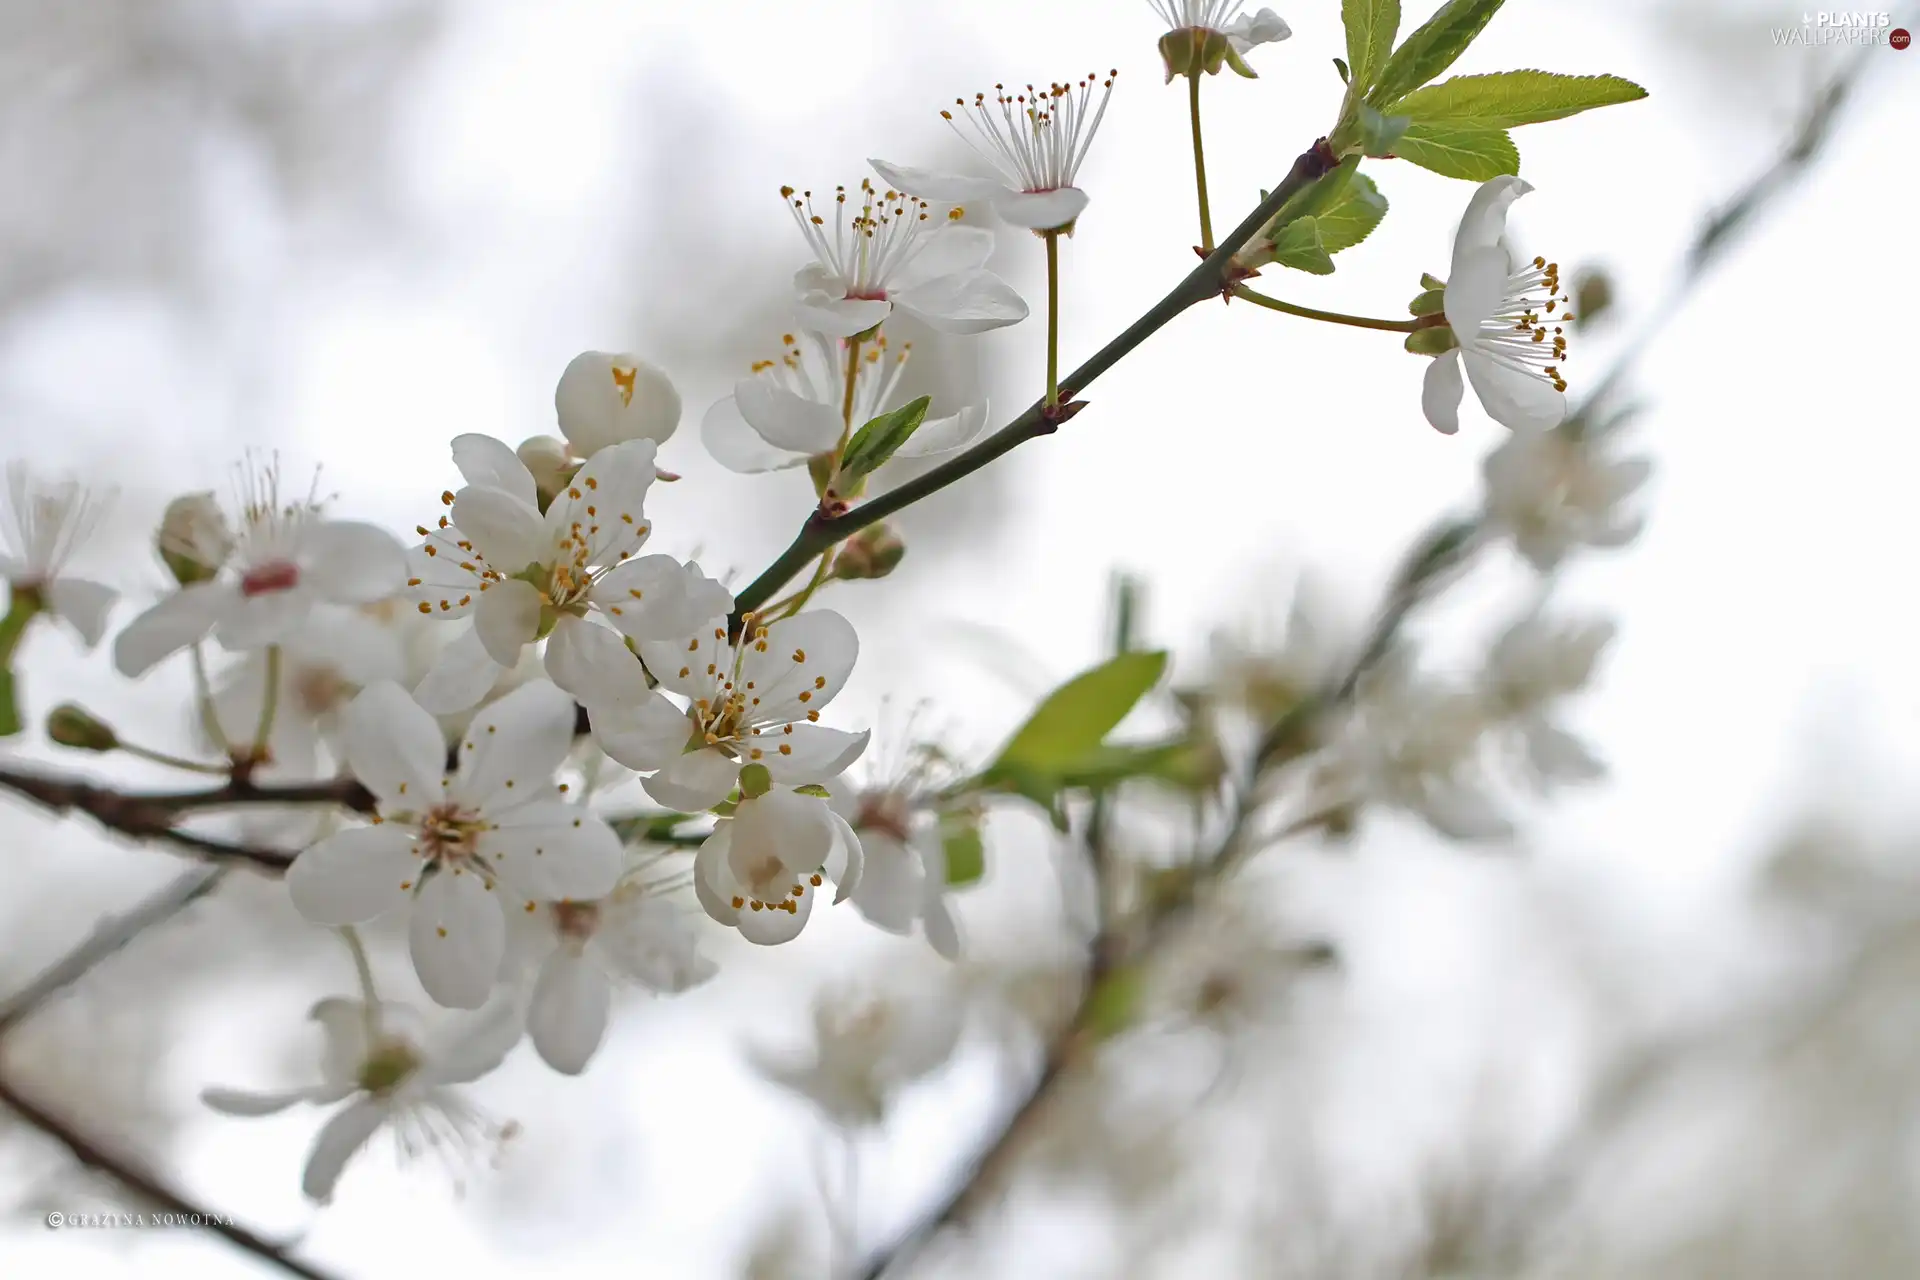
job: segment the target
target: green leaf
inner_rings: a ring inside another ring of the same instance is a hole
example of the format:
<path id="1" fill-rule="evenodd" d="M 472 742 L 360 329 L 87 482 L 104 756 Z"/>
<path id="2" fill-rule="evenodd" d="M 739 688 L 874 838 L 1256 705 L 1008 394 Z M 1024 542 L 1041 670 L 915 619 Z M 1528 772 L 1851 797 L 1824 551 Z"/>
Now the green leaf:
<path id="1" fill-rule="evenodd" d="M 1332 61 L 1336 68 L 1337 73 L 1344 84 L 1350 83 L 1350 72 L 1347 63 L 1336 56 Z"/>
<path id="2" fill-rule="evenodd" d="M 1393 102 L 1441 75 L 1482 31 L 1504 0 L 1449 0 L 1427 22 L 1410 34 L 1390 56 L 1367 95 L 1366 101 L 1377 107 Z"/>
<path id="3" fill-rule="evenodd" d="M 1363 102 L 1357 110 L 1363 151 L 1367 157 L 1379 158 L 1391 155 L 1395 143 L 1412 123 L 1412 117 L 1402 114 L 1385 115 Z"/>
<path id="4" fill-rule="evenodd" d="M 946 866 L 946 884 L 950 887 L 958 887 L 978 882 L 984 874 L 984 843 L 977 819 L 969 815 L 944 815 L 940 828 Z"/>
<path id="5" fill-rule="evenodd" d="M 1196 746 L 1184 737 L 1168 742 L 1139 745 L 1105 744 L 1061 771 L 1059 778 L 1062 787 L 1099 789 L 1132 779 L 1149 779 L 1191 788 L 1204 780 L 1204 763 Z"/>
<path id="6" fill-rule="evenodd" d="M 925 419 L 930 405 L 930 397 L 922 397 L 902 407 L 868 422 L 853 435 L 843 453 L 839 466 L 839 473 L 843 480 L 854 479 L 871 473 L 891 458 L 896 451 L 908 441 Z"/>
<path id="7" fill-rule="evenodd" d="M 1518 174 L 1519 155 L 1510 137 L 1504 130 L 1445 125 L 1424 125 L 1416 123 L 1396 142 L 1396 157 L 1443 176 L 1481 183 L 1502 174 Z"/>
<path id="8" fill-rule="evenodd" d="M 1400 21 L 1400 0 L 1342 0 L 1342 13 L 1348 58 L 1352 73 L 1349 83 L 1355 93 L 1365 93 L 1372 85 L 1380 69 L 1386 64 Z"/>
<path id="9" fill-rule="evenodd" d="M 1164 651 L 1124 653 L 1076 676 L 1048 695 L 1011 739 L 987 771 L 991 777 L 1024 772 L 1051 775 L 1093 751 L 1158 681 L 1164 672 L 1167 656 Z"/>
<path id="10" fill-rule="evenodd" d="M 1272 261 L 1281 265 L 1318 275 L 1332 274 L 1335 268 L 1321 235 L 1317 218 L 1309 216 L 1298 219 L 1283 227 L 1272 243 Z"/>
<path id="11" fill-rule="evenodd" d="M 1564 118 L 1593 108 L 1646 98 L 1646 90 L 1633 82 L 1610 75 L 1569 76 L 1531 70 L 1457 77 L 1413 91 L 1387 108 L 1391 114 L 1412 116 L 1420 125 L 1438 124 L 1489 129 L 1502 129 Z"/>
<path id="12" fill-rule="evenodd" d="M 796 794 L 825 799 L 831 799 L 831 792 L 821 784 L 807 784 L 793 788 Z"/>
<path id="13" fill-rule="evenodd" d="M 1369 177 L 1355 173 L 1337 198 L 1314 216 L 1323 245 L 1329 254 L 1340 252 L 1361 242 L 1377 227 L 1388 209 L 1388 203 Z"/>

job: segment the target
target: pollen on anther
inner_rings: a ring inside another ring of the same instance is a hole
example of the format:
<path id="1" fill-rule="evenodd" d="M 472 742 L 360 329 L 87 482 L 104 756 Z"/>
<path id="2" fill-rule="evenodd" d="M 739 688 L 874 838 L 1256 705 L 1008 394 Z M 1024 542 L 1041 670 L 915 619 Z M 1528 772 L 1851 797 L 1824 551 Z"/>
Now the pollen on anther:
<path id="1" fill-rule="evenodd" d="M 797 696 L 798 701 L 803 702 L 811 701 L 812 691 L 802 691 Z"/>
<path id="2" fill-rule="evenodd" d="M 569 497 L 576 500 L 580 499 L 583 495 L 580 489 L 576 486 L 569 488 Z"/>
<path id="3" fill-rule="evenodd" d="M 404 891 L 410 890 L 413 885 L 413 881 L 409 880 L 402 880 L 399 887 Z"/>
<path id="4" fill-rule="evenodd" d="M 422 601 L 417 606 L 418 611 L 423 614 L 431 614 L 433 610 L 429 603 Z"/>
<path id="5" fill-rule="evenodd" d="M 448 935 L 448 930 L 444 927 L 437 927 L 437 933 L 440 938 L 446 938 Z"/>
<path id="6" fill-rule="evenodd" d="M 598 486 L 597 478 L 587 477 L 582 481 L 588 489 L 597 490 Z"/>
<path id="7" fill-rule="evenodd" d="M 407 587 L 417 587 L 422 585 L 422 579 L 416 577 L 407 579 Z"/>
<path id="8" fill-rule="evenodd" d="M 742 897 L 736 896 L 731 899 L 731 906 L 737 910 L 745 906 L 746 900 Z"/>

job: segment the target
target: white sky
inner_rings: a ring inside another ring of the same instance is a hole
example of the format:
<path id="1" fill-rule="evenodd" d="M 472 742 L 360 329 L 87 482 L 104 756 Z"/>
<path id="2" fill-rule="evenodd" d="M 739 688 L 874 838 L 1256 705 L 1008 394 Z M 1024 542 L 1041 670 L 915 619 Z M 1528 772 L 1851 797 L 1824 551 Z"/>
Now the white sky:
<path id="1" fill-rule="evenodd" d="M 699 457 L 698 416 L 774 335 L 742 336 L 728 313 L 758 310 L 803 258 L 774 188 L 858 180 L 865 157 L 950 156 L 937 107 L 993 83 L 1121 68 L 1120 86 L 1082 181 L 1094 202 L 1065 253 L 1063 363 L 1088 354 L 1188 268 L 1194 229 L 1181 92 L 1161 86 L 1147 6 L 1114 0 L 682 5 L 462 2 L 406 105 L 397 199 L 409 221 L 385 244 L 281 236 L 244 166 L 236 173 L 221 281 L 202 319 L 186 323 L 125 295 L 69 300 L 0 348 L 0 385 L 85 427 L 23 441 L 35 460 L 97 467 L 110 442 L 134 529 L 172 492 L 218 482 L 239 438 L 322 461 L 346 508 L 410 528 L 451 476 L 446 439 L 472 429 L 517 439 L 550 425 L 552 380 L 572 353 L 592 347 L 679 356 L 724 337 L 681 381 L 688 417 L 663 459 L 689 476 L 661 498 L 656 527 L 712 567 L 757 571 L 805 511 L 804 481 L 730 478 Z M 1644 540 L 1568 575 L 1564 600 L 1616 614 L 1622 631 L 1579 721 L 1615 768 L 1612 782 L 1534 819 L 1531 869 L 1438 860 L 1407 840 L 1310 876 L 1309 895 L 1357 957 L 1347 1018 L 1357 1046 L 1399 1046 L 1367 1079 L 1383 1134 L 1425 1126 L 1493 1038 L 1535 1039 L 1548 1060 L 1584 1034 L 1522 971 L 1562 956 L 1521 914 L 1527 885 L 1585 902 L 1607 962 L 1628 977 L 1723 974 L 1737 877 L 1781 819 L 1823 793 L 1883 794 L 1920 753 L 1920 668 L 1912 662 L 1913 400 L 1898 364 L 1899 319 L 1920 288 L 1911 242 L 1920 52 L 1877 73 L 1807 189 L 1778 204 L 1641 366 L 1649 412 L 1631 440 L 1658 463 Z M 1236 307 L 1188 314 L 1086 394 L 1092 406 L 1061 433 L 1004 459 L 1003 522 L 836 604 L 858 620 L 898 609 L 919 621 L 871 631 L 843 716 L 880 698 L 935 696 L 964 739 L 986 747 L 1018 717 L 1023 692 L 987 672 L 958 619 L 1001 629 L 1044 662 L 1033 689 L 1096 656 L 1109 568 L 1150 573 L 1152 636 L 1189 652 L 1218 620 L 1269 607 L 1304 563 L 1363 606 L 1392 556 L 1435 512 L 1474 501 L 1478 462 L 1502 430 L 1481 418 L 1442 439 L 1419 416 L 1420 362 L 1391 339 Z M 439 1270 L 480 1277 L 541 1265 L 577 1277 L 719 1277 L 773 1213 L 767 1187 L 803 1165 L 811 1120 L 749 1087 L 728 1047 L 755 1010 L 794 1005 L 769 957 L 722 951 L 733 972 L 698 996 L 631 1015 L 585 1080 L 561 1081 L 524 1052 L 481 1092 L 527 1126 L 521 1170 L 458 1209 L 435 1179 L 355 1166 L 332 1209 L 313 1215 L 299 1201 L 298 1167 L 316 1115 L 190 1124 L 178 1166 L 197 1195 L 269 1230 L 308 1230 L 307 1256 L 362 1280 Z M 1608 263 L 1630 316 L 1657 294 L 1704 207 L 1749 174 L 1788 126 L 1820 51 L 1773 48 L 1766 26 L 1800 19 L 1786 3 L 1728 6 L 1731 73 L 1711 70 L 1655 5 L 1515 0 L 1455 71 L 1618 72 L 1648 86 L 1649 101 L 1519 131 L 1524 174 L 1538 189 L 1514 211 L 1516 242 L 1564 263 Z M 1338 6 L 1325 1 L 1286 15 L 1294 38 L 1254 54 L 1262 79 L 1207 84 L 1209 171 L 1221 226 L 1331 121 Z M 1395 164 L 1372 169 L 1393 211 L 1334 276 L 1269 281 L 1301 303 L 1392 316 L 1445 257 L 1467 186 Z M 288 1080 L 303 996 L 262 989 L 193 1015 L 165 1069 L 183 1113 L 200 1084 Z M 30 1226 L 0 1238 L 19 1274 L 241 1276 L 251 1265 L 223 1248 L 184 1238 L 78 1241 Z M 888 1215 L 914 1204 L 960 1144 L 975 1096 L 953 1116 L 919 1115 L 889 1158 Z M 35 641 L 36 688 L 86 679 L 94 701 L 156 719 L 179 688 L 113 683 L 56 641 Z M 1044 367 L 1039 318 L 985 338 L 1003 411 L 1030 399 Z M 837 919 L 795 943 L 814 970 L 893 951 Z M 980 936 L 1007 905 L 1021 876 L 1001 868 L 964 909 Z M 1031 299 L 1042 285 L 1035 246 L 1009 236 L 1000 265 Z M 1575 389 L 1606 365 L 1603 337 L 1574 350 Z M 127 589 L 155 582 L 138 556 L 118 568 Z M 129 877 L 130 855 L 88 855 Z M 675 262 L 631 251 L 658 240 Z"/>

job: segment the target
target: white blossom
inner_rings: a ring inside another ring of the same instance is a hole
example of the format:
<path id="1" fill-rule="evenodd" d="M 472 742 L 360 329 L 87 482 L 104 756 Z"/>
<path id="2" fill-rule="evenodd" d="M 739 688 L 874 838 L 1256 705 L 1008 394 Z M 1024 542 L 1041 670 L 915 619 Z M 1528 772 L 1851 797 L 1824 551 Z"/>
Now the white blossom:
<path id="1" fill-rule="evenodd" d="M 664 372 L 633 355 L 588 351 L 573 358 L 556 386 L 555 403 L 559 428 L 576 456 L 584 460 L 613 445 L 644 439 L 664 445 L 678 427 L 682 408 L 680 396 Z"/>
<path id="2" fill-rule="evenodd" d="M 775 1054 L 757 1047 L 748 1049 L 749 1060 L 764 1077 L 812 1100 L 830 1120 L 850 1128 L 879 1124 L 898 1091 L 948 1062 L 965 1027 L 964 1006 L 949 992 L 898 992 L 872 993 L 832 988 L 818 996 L 814 1005 L 814 1046 L 806 1055 Z"/>
<path id="3" fill-rule="evenodd" d="M 405 578 L 406 552 L 398 540 L 384 530 L 367 523 L 326 519 L 316 489 L 296 501 L 282 500 L 277 461 L 261 467 L 243 466 L 232 548 L 213 577 L 183 586 L 132 621 L 115 640 L 115 663 L 123 675 L 138 677 L 167 657 L 210 635 L 228 649 L 248 650 L 286 642 L 302 632 L 316 603 L 355 605 L 375 602 L 393 593 Z"/>
<path id="4" fill-rule="evenodd" d="M 836 448 L 848 423 L 843 416 L 849 343 L 845 340 L 805 331 L 783 336 L 784 352 L 779 359 L 756 362 L 749 378 L 736 382 L 732 394 L 714 404 L 703 419 L 702 435 L 709 452 L 726 467 L 740 473 L 757 473 L 796 466 Z M 857 353 L 851 425 L 855 429 L 896 407 L 896 391 L 911 352 L 911 343 L 892 348 L 883 334 L 863 344 Z M 963 449 L 977 438 L 988 422 L 984 401 L 947 416 L 925 420 L 893 457 L 901 459 L 936 456 Z"/>
<path id="5" fill-rule="evenodd" d="M 1264 6 L 1252 15 L 1241 13 L 1243 0 L 1147 0 L 1153 10 L 1168 26 L 1169 34 L 1198 33 L 1201 38 L 1217 35 L 1226 39 L 1235 55 L 1243 55 L 1255 46 L 1285 40 L 1291 36 L 1290 26 L 1273 10 Z"/>
<path id="6" fill-rule="evenodd" d="M 534 681 L 485 708 L 469 727 L 455 773 L 447 775 L 440 725 L 395 683 L 372 684 L 354 699 L 343 715 L 343 735 L 350 769 L 379 804 L 376 824 L 339 831 L 304 851 L 289 868 L 287 882 L 294 905 L 307 919 L 330 925 L 357 924 L 404 905 L 410 910 L 410 950 L 421 982 L 434 1001 L 451 1007 L 478 1008 L 492 991 L 505 950 L 506 910 L 541 901 L 600 898 L 612 889 L 620 874 L 620 841 L 602 819 L 563 799 L 552 778 L 573 744 L 574 704 L 546 681 Z"/>
<path id="7" fill-rule="evenodd" d="M 870 736 L 820 726 L 820 713 L 844 687 L 857 657 L 858 636 L 846 618 L 831 610 L 813 610 L 744 632 L 737 643 L 729 640 L 726 620 L 718 616 L 678 639 L 642 641 L 639 653 L 661 688 L 622 702 L 585 700 L 594 737 L 610 758 L 639 772 L 654 773 L 642 785 L 660 804 L 688 813 L 709 809 L 729 797 L 745 764 L 764 764 L 775 783 L 791 786 L 824 783 L 839 775 L 863 753 Z M 659 690 L 688 699 L 683 709 Z"/>
<path id="8" fill-rule="evenodd" d="M 856 833 L 864 856 L 860 881 L 850 897 L 854 905 L 869 922 L 890 933 L 907 936 L 918 922 L 930 946 L 945 959 L 958 960 L 961 948 L 959 928 L 947 899 L 948 864 L 938 817 L 923 801 L 909 778 L 862 789 L 836 791 L 830 803 Z"/>
<path id="9" fill-rule="evenodd" d="M 710 917 L 722 924 L 738 928 L 744 939 L 760 945 L 776 945 L 790 940 L 802 931 L 825 879 L 835 882 L 838 903 L 859 888 L 864 856 L 858 836 L 820 797 L 777 787 L 757 797 L 743 797 L 731 817 L 721 821 L 696 854 L 694 875 L 697 898 Z"/>
<path id="10" fill-rule="evenodd" d="M 817 259 L 794 276 L 801 324 L 832 337 L 852 337 L 875 329 L 898 307 L 938 331 L 969 335 L 1016 323 L 1027 316 L 1027 305 L 1009 285 L 984 268 L 993 248 L 993 235 L 983 228 L 958 225 L 958 207 L 936 221 L 927 201 L 894 191 L 879 192 L 865 178 L 851 196 L 845 187 L 836 188 L 827 213 L 817 210 L 811 193 L 783 187 L 781 196 Z"/>
<path id="11" fill-rule="evenodd" d="M 316 1134 L 303 1175 L 304 1194 L 320 1203 L 329 1202 L 345 1165 L 382 1129 L 391 1131 L 403 1157 L 410 1158 L 432 1150 L 456 1164 L 511 1135 L 511 1128 L 496 1125 L 451 1086 L 469 1083 L 495 1069 L 522 1035 L 517 1010 L 504 1004 L 433 1037 L 421 1035 L 411 1010 L 390 1004 L 370 1005 L 332 997 L 318 1002 L 309 1013 L 325 1035 L 318 1083 L 273 1093 L 216 1087 L 206 1089 L 200 1097 L 210 1107 L 230 1116 L 253 1117 L 274 1114 L 302 1101 L 324 1106 L 346 1102 Z"/>
<path id="12" fill-rule="evenodd" d="M 1023 93 L 996 86 L 993 98 L 977 93 L 971 105 L 959 97 L 954 102 L 968 128 L 956 124 L 954 111 L 940 113 L 964 142 L 998 171 L 1000 180 L 944 173 L 873 160 L 868 162 L 890 186 L 933 200 L 961 203 L 987 203 L 1006 223 L 1040 232 L 1071 231 L 1089 199 L 1074 183 L 1102 120 L 1118 70 L 1102 78 L 1093 74 L 1075 84 L 1055 83 L 1043 91 L 1027 84 Z"/>
<path id="13" fill-rule="evenodd" d="M 493 437 L 469 433 L 453 440 L 452 451 L 467 487 L 441 496 L 451 510 L 413 553 L 406 587 L 422 615 L 443 619 L 473 617 L 473 631 L 448 645 L 420 694 L 431 711 L 446 712 L 473 705 L 520 656 L 525 646 L 550 633 L 545 669 L 555 684 L 582 699 L 618 700 L 645 688 L 644 675 L 623 640 L 685 634 L 699 620 L 731 608 L 731 595 L 693 566 L 663 555 L 634 558 L 652 531 L 642 505 L 655 476 L 655 442 L 640 438 L 604 447 L 586 462 L 541 515 L 534 478 L 515 451 Z"/>
<path id="14" fill-rule="evenodd" d="M 1642 518 L 1622 511 L 1620 506 L 1649 479 L 1652 464 L 1642 457 L 1615 459 L 1606 455 L 1606 437 L 1558 431 L 1516 431 L 1488 456 L 1483 463 L 1488 524 L 1511 539 L 1522 556 L 1541 572 L 1552 572 L 1570 552 L 1581 546 L 1608 548 L 1624 546 L 1640 534 Z"/>
<path id="15" fill-rule="evenodd" d="M 1514 201 L 1534 188 L 1515 176 L 1503 175 L 1485 182 L 1470 200 L 1457 231 L 1444 298 L 1445 317 L 1459 345 L 1435 358 L 1425 377 L 1421 405 L 1434 428 L 1450 435 L 1459 429 L 1458 409 L 1463 395 L 1462 369 L 1488 415 L 1513 430 L 1553 428 L 1566 415 L 1565 382 L 1559 370 L 1567 355 L 1562 323 L 1573 319 L 1560 288 L 1558 265 L 1540 257 L 1515 270 L 1503 241 L 1508 210 Z"/>
<path id="16" fill-rule="evenodd" d="M 114 588 L 65 573 L 70 558 L 91 537 L 112 494 L 90 490 L 74 479 L 51 482 L 36 477 L 23 460 L 8 462 L 6 491 L 0 498 L 0 579 L 7 580 L 16 598 L 23 592 L 35 593 L 44 611 L 67 622 L 90 650 L 103 636 L 109 611 L 118 594 Z"/>
<path id="17" fill-rule="evenodd" d="M 529 1035 L 543 1060 L 566 1075 L 580 1073 L 604 1041 L 615 984 L 632 983 L 662 994 L 675 994 L 710 979 L 718 970 L 713 960 L 697 954 L 698 936 L 684 910 L 631 876 L 602 899 L 543 903 L 528 915 L 540 937 L 536 948 L 544 951 L 531 992 L 527 1019 Z"/>
<path id="18" fill-rule="evenodd" d="M 1605 768 L 1590 749 L 1553 719 L 1556 704 L 1585 688 L 1592 678 L 1601 654 L 1616 633 L 1612 621 L 1600 618 L 1561 622 L 1536 612 L 1519 619 L 1504 632 L 1491 648 L 1482 677 L 1483 696 L 1516 733 L 1526 765 L 1540 784 L 1588 781 L 1601 775 Z"/>

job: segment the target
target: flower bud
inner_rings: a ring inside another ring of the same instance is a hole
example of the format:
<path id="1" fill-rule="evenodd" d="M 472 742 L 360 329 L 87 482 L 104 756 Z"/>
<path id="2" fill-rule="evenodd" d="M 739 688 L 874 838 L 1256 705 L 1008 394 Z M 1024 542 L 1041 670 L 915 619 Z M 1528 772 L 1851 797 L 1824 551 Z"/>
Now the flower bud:
<path id="1" fill-rule="evenodd" d="M 887 576 L 896 568 L 906 553 L 905 545 L 886 524 L 875 524 L 857 533 L 845 542 L 835 560 L 830 577 L 842 580 L 878 579 Z"/>
<path id="2" fill-rule="evenodd" d="M 555 404 L 559 427 L 577 457 L 584 459 L 611 445 L 646 438 L 662 444 L 677 430 L 682 410 L 680 397 L 665 373 L 632 355 L 586 352 L 576 357 L 565 370 L 556 389 Z"/>
<path id="3" fill-rule="evenodd" d="M 117 736 L 111 727 L 77 704 L 63 703 L 49 713 L 46 727 L 49 738 L 57 744 L 76 749 L 103 753 L 115 750 L 119 747 Z"/>
<path id="4" fill-rule="evenodd" d="M 1574 282 L 1573 305 L 1580 324 L 1589 324 L 1612 305 L 1614 292 L 1611 276 L 1603 270 L 1592 268 L 1582 270 Z"/>
<path id="5" fill-rule="evenodd" d="M 566 443 L 558 438 L 543 435 L 529 438 L 518 446 L 515 453 L 534 479 L 541 509 L 544 511 L 553 498 L 565 487 L 580 464 L 569 457 Z"/>
<path id="6" fill-rule="evenodd" d="M 182 587 L 206 581 L 215 576 L 233 550 L 234 542 L 223 512 L 210 491 L 180 496 L 168 504 L 156 534 L 156 550 L 169 571 Z"/>

